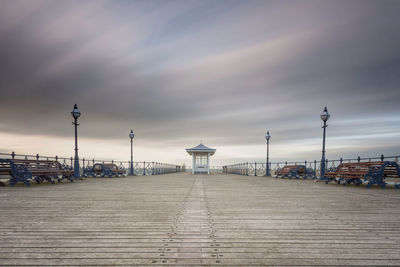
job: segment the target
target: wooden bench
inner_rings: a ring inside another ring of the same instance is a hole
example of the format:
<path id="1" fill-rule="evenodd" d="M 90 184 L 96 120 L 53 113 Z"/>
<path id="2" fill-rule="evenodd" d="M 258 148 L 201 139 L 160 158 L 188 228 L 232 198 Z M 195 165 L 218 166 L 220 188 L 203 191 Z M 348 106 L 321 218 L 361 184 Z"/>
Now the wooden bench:
<path id="1" fill-rule="evenodd" d="M 325 183 L 329 183 L 330 181 L 334 181 L 345 186 L 345 185 L 353 183 L 359 186 L 364 183 L 366 183 L 368 189 L 373 185 L 378 185 L 385 189 L 386 183 L 384 178 L 400 178 L 400 170 L 399 166 L 396 162 L 390 161 L 376 161 L 374 162 L 364 162 L 346 163 L 342 163 L 336 168 L 329 169 L 325 174 Z M 397 189 L 400 184 L 396 184 Z"/>
<path id="2" fill-rule="evenodd" d="M 30 180 L 35 180 L 38 184 L 46 180 L 51 183 L 54 183 L 53 178 L 60 181 L 66 178 L 72 182 L 73 171 L 70 169 L 62 165 L 58 161 L 52 160 L 38 160 L 16 159 L 0 159 L 0 175 L 6 175 L 10 176 L 10 185 L 13 186 L 18 182 L 22 182 L 29 187 L 30 183 Z"/>
<path id="3" fill-rule="evenodd" d="M 91 167 L 87 167 L 85 170 L 85 176 L 100 177 L 104 178 L 106 176 L 110 177 L 110 178 L 114 176 L 118 177 L 124 173 L 126 171 L 121 171 L 116 164 L 110 163 L 96 163 Z"/>
<path id="4" fill-rule="evenodd" d="M 277 169 L 275 173 L 276 178 L 290 178 L 288 179 L 294 178 L 298 179 L 302 178 L 304 179 L 311 178 L 314 176 L 314 172 L 312 169 L 308 169 L 305 165 L 287 165 L 285 166 Z"/>

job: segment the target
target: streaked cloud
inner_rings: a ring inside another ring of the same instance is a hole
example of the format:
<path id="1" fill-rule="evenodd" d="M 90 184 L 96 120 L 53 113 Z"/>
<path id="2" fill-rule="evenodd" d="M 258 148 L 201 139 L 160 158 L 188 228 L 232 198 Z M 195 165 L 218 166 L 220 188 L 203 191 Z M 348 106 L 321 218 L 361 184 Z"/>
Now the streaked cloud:
<path id="1" fill-rule="evenodd" d="M 313 159 L 319 157 L 321 131 L 319 113 L 326 104 L 332 114 L 328 131 L 328 157 L 336 157 L 358 154 L 371 155 L 399 153 L 400 83 L 400 16 L 400 3 L 396 1 L 124 1 L 20 1 L 2 0 L 0 6 L 0 111 L 3 115 L 0 121 L 0 150 L 34 153 L 72 154 L 72 130 L 70 111 L 75 102 L 81 108 L 80 145 L 82 155 L 122 159 L 129 158 L 129 149 L 125 149 L 127 136 L 132 127 L 136 133 L 136 156 L 140 159 L 190 163 L 184 148 L 196 145 L 201 138 L 206 144 L 216 148 L 215 164 L 224 163 L 238 159 L 249 160 L 264 159 L 264 135 L 266 130 L 271 130 L 274 159 Z M 62 145 L 50 152 L 46 144 L 53 141 Z"/>

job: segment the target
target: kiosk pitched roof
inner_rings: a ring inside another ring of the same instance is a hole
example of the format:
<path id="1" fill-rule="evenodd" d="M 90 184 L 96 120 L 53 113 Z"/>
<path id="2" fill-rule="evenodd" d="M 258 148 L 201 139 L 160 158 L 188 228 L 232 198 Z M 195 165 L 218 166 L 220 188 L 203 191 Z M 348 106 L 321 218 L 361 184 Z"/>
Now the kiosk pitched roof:
<path id="1" fill-rule="evenodd" d="M 192 154 L 194 152 L 209 152 L 213 153 L 210 155 L 213 155 L 215 153 L 216 149 L 213 149 L 206 146 L 201 143 L 201 144 L 198 145 L 192 148 L 186 149 L 186 151 L 190 154 Z"/>

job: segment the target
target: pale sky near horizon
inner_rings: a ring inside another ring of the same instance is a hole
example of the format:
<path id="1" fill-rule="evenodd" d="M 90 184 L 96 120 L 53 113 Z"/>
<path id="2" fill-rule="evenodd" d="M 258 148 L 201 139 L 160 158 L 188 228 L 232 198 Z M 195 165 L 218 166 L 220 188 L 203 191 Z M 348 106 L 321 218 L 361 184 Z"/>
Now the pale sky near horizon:
<path id="1" fill-rule="evenodd" d="M 130 1 L 98 0 L 94 1 L 0 0 L 0 152 L 10 152 L 47 155 L 72 156 L 74 140 L 71 110 L 76 102 L 82 113 L 79 123 L 79 157 L 107 159 L 130 160 L 129 130 L 135 130 L 135 160 L 158 161 L 190 164 L 191 160 L 185 149 L 202 143 L 218 150 L 210 164 L 219 165 L 244 161 L 264 161 L 266 152 L 264 135 L 268 129 L 271 133 L 271 160 L 320 160 L 322 136 L 320 114 L 326 105 L 331 115 L 327 132 L 327 158 L 390 155 L 400 155 L 400 1 L 339 0 L 255 1 L 250 0 L 190 1 Z"/>

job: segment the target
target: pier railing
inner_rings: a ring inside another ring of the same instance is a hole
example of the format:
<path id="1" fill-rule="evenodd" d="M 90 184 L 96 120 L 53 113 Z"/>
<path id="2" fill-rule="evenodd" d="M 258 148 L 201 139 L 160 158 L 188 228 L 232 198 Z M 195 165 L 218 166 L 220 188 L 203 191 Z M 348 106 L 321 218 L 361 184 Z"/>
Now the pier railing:
<path id="1" fill-rule="evenodd" d="M 159 175 L 163 174 L 181 172 L 183 166 L 171 164 L 153 161 L 133 161 L 133 174 L 138 176 L 139 175 Z M 74 157 L 44 156 L 38 154 L 34 155 L 10 153 L 0 153 L 0 158 L 7 159 L 17 159 L 40 160 L 54 160 L 58 161 L 65 167 L 73 169 Z M 79 158 L 80 168 L 80 174 L 83 175 L 85 169 L 97 163 L 103 164 L 108 163 L 116 164 L 119 169 L 125 170 L 126 174 L 130 174 L 131 161 L 111 160 L 107 160 L 91 158 Z"/>
<path id="2" fill-rule="evenodd" d="M 223 173 L 251 176 L 266 176 L 266 162 L 242 162 L 236 164 L 222 166 Z M 343 158 L 332 160 L 326 159 L 326 163 L 325 166 L 326 170 L 337 167 L 341 163 L 361 162 L 382 161 L 394 161 L 399 164 L 399 156 L 386 156 L 382 155 L 378 157 L 367 157 L 347 158 Z M 269 162 L 270 175 L 274 176 L 276 171 L 281 168 L 287 165 L 303 165 L 310 169 L 314 170 L 314 178 L 319 178 L 321 171 L 320 167 L 322 162 L 315 160 L 311 161 L 303 160 L 305 161 L 291 161 Z"/>

